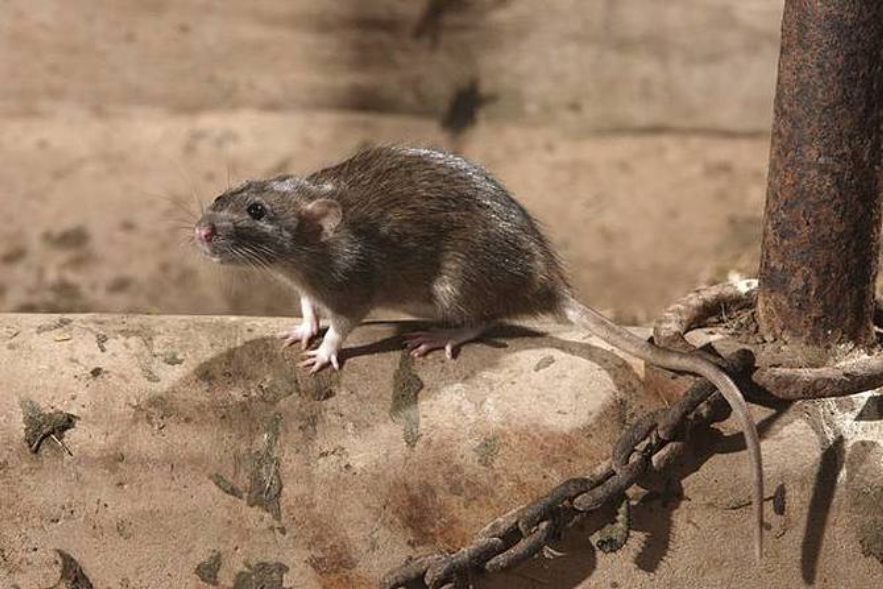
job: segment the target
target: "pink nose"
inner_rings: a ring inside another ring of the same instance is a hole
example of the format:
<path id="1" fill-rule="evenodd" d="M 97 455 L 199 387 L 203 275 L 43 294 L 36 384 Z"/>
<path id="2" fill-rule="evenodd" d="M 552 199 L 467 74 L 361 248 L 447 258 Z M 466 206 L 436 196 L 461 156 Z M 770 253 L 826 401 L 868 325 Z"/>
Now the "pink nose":
<path id="1" fill-rule="evenodd" d="M 208 225 L 197 226 L 195 229 L 196 237 L 200 240 L 204 242 L 211 242 L 215 234 L 215 229 L 213 225 L 210 224 Z"/>

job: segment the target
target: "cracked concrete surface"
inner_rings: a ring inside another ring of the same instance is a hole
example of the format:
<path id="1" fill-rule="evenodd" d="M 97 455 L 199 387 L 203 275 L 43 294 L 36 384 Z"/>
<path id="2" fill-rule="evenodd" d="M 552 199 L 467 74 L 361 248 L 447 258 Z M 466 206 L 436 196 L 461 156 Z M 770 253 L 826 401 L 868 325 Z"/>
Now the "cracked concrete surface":
<path id="1" fill-rule="evenodd" d="M 544 492 L 560 480 L 589 470 L 606 457 L 622 427 L 661 402 L 641 388 L 642 367 L 568 327 L 549 324 L 502 328 L 485 341 L 466 347 L 456 362 L 437 355 L 411 363 L 409 379 L 401 378 L 400 323 L 375 323 L 356 330 L 343 372 L 309 377 L 295 367 L 293 350 L 281 350 L 272 335 L 291 320 L 223 317 L 158 317 L 126 315 L 0 315 L 0 587 L 50 587 L 60 575 L 58 548 L 73 556 L 96 587 L 199 587 L 207 577 L 222 587 L 249 587 L 262 578 L 269 586 L 315 588 L 373 587 L 384 572 L 410 554 L 457 549 L 488 520 Z M 880 487 L 879 439 L 829 441 L 818 436 L 814 404 L 799 405 L 778 412 L 753 408 L 762 433 L 769 493 L 783 483 L 787 493 L 782 516 L 767 507 L 767 558 L 758 568 L 752 560 L 747 464 L 741 439 L 729 426 L 695 440 L 695 462 L 663 489 L 635 496 L 632 537 L 622 553 L 601 555 L 585 539 L 607 519 L 593 516 L 553 546 L 564 555 L 554 559 L 537 558 L 500 577 L 477 579 L 477 587 L 707 587 L 765 586 L 872 587 L 883 571 L 873 524 Z M 20 398 L 79 417 L 64 439 L 73 457 L 48 440 L 34 455 L 25 443 Z M 277 501 L 278 515 L 223 491 L 212 478 L 218 474 L 245 493 L 266 491 Z M 272 473 L 255 477 L 255 459 Z M 215 557 L 218 570 L 195 572 Z"/>

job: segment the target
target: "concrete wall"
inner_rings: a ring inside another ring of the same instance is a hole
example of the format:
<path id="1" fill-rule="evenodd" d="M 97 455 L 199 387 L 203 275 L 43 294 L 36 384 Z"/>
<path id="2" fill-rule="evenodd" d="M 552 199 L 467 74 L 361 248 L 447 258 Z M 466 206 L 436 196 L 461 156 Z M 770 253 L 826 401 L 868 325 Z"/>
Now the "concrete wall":
<path id="1" fill-rule="evenodd" d="M 99 112 L 130 105 L 191 111 L 251 108 L 264 110 L 319 109 L 358 110 L 440 117 L 455 89 L 474 78 L 497 99 L 486 109 L 489 119 L 562 125 L 581 130 L 685 129 L 762 133 L 769 127 L 781 2 L 772 0 L 551 0 L 539 3 L 522 0 L 398 0 L 325 2 L 265 0 L 250 2 L 139 0 L 78 2 L 76 9 L 63 0 L 9 2 L 3 22 L 1 75 L 16 82 L 0 89 L 0 104 L 6 113 L 51 111 L 63 103 Z M 428 5 L 450 6 L 436 20 L 427 16 Z"/>
<path id="2" fill-rule="evenodd" d="M 730 271 L 755 272 L 781 5 L 779 1 L 672 0 L 668 1 L 524 0 L 325 2 L 266 0 L 251 2 L 167 1 L 13 0 L 0 7 L 0 116 L 0 218 L 0 309 L 34 311 L 122 311 L 285 313 L 295 309 L 273 284 L 243 290 L 239 275 L 210 268 L 182 242 L 198 205 L 240 178 L 284 172 L 304 173 L 342 157 L 366 141 L 429 143 L 456 149 L 490 167 L 543 222 L 563 254 L 584 297 L 625 320 L 643 322 L 676 297 L 701 283 L 723 279 Z M 440 127 L 456 93 L 474 79 L 486 99 L 473 125 L 456 138 Z M 426 18 L 432 6 L 449 7 L 438 19 Z"/>

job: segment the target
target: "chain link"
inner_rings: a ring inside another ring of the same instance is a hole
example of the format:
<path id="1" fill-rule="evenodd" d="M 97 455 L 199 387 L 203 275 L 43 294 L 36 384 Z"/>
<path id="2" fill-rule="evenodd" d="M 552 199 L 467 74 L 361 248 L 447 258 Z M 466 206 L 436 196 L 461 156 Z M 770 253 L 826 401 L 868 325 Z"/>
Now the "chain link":
<path id="1" fill-rule="evenodd" d="M 565 529 L 574 523 L 586 513 L 618 499 L 643 475 L 651 471 L 659 472 L 680 458 L 687 449 L 686 439 L 691 431 L 725 419 L 729 414 L 729 407 L 711 384 L 703 379 L 672 406 L 646 415 L 630 426 L 615 444 L 611 460 L 601 465 L 591 475 L 568 479 L 537 500 L 507 513 L 492 521 L 477 533 L 472 544 L 452 554 L 432 554 L 409 559 L 401 566 L 388 572 L 381 582 L 382 589 L 400 589 L 423 586 L 429 589 L 457 589 L 469 586 L 468 577 L 480 573 L 496 573 L 510 568 L 538 554 Z M 754 359 L 750 352 L 741 350 L 724 360 L 730 374 L 743 373 L 752 367 Z"/>

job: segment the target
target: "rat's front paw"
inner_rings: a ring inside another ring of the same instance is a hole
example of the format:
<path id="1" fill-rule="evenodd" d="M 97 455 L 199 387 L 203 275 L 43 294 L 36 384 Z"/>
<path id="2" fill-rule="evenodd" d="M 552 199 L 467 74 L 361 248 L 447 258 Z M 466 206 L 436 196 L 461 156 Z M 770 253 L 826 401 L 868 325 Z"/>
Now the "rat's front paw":
<path id="1" fill-rule="evenodd" d="M 283 340 L 282 347 L 288 347 L 299 341 L 302 349 L 306 349 L 313 338 L 318 334 L 319 328 L 319 324 L 318 319 L 313 318 L 312 320 L 305 320 L 293 330 L 279 332 L 278 337 Z"/>
<path id="2" fill-rule="evenodd" d="M 330 364 L 336 370 L 340 369 L 337 351 L 331 351 L 325 350 L 321 347 L 317 349 L 304 352 L 305 359 L 298 364 L 302 367 L 310 368 L 310 374 L 315 374 Z"/>

